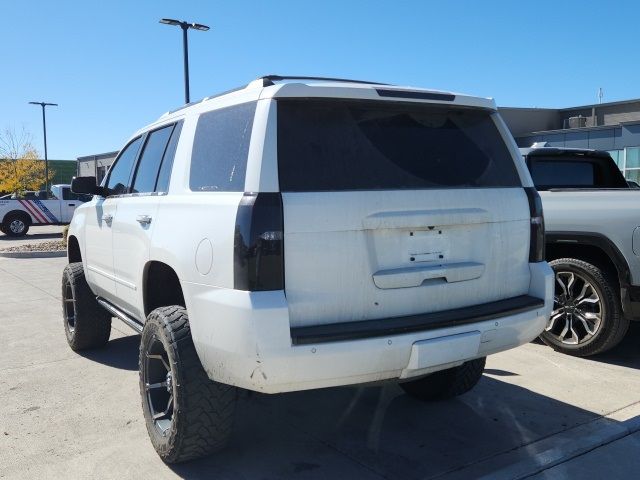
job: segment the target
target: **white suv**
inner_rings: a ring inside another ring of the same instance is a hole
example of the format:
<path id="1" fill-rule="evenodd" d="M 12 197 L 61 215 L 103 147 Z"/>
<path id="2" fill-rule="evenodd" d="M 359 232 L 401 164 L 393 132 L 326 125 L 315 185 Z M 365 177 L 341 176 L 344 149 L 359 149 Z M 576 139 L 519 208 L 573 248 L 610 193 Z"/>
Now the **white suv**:
<path id="1" fill-rule="evenodd" d="M 479 381 L 487 355 L 518 346 L 537 337 L 547 323 L 553 301 L 553 274 L 545 260 L 541 204 L 525 165 L 492 100 L 450 93 L 345 80 L 266 76 L 250 83 L 247 87 L 204 100 L 169 113 L 134 135 L 118 156 L 101 186 L 91 177 L 74 178 L 73 191 L 96 195 L 76 211 L 69 233 L 68 264 L 63 276 L 63 300 L 66 335 L 74 351 L 106 344 L 113 315 L 142 333 L 139 366 L 143 410 L 152 444 L 166 462 L 184 461 L 219 449 L 229 437 L 238 388 L 273 393 L 389 380 L 398 382 L 407 393 L 423 400 L 460 395 Z"/>

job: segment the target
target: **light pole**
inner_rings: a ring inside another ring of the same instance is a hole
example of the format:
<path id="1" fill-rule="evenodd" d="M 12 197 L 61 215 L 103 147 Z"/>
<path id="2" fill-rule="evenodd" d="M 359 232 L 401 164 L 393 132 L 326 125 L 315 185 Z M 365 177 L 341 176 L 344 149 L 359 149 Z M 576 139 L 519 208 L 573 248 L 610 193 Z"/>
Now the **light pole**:
<path id="1" fill-rule="evenodd" d="M 196 23 L 191 23 L 174 19 L 162 18 L 159 22 L 163 24 L 178 26 L 183 30 L 183 46 L 184 68 L 185 96 L 185 103 L 190 103 L 189 84 L 188 50 L 188 44 L 187 31 L 190 29 L 205 31 L 209 30 L 208 26 Z"/>
<path id="2" fill-rule="evenodd" d="M 45 186 L 46 198 L 48 198 L 49 193 L 48 184 L 49 180 L 48 171 L 48 159 L 47 146 L 46 127 L 46 123 L 45 106 L 57 106 L 59 105 L 54 103 L 40 102 L 29 102 L 29 104 L 40 105 L 42 109 L 43 129 L 44 145 L 45 167 Z"/>

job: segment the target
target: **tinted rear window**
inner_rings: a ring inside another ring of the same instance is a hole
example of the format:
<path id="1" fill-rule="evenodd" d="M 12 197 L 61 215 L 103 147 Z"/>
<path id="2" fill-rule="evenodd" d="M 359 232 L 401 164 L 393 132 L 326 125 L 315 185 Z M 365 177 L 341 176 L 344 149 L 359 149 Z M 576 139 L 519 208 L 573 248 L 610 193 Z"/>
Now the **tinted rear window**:
<path id="1" fill-rule="evenodd" d="M 496 127 L 489 111 L 457 107 L 374 102 L 361 102 L 334 100 L 278 100 L 278 155 L 280 190 L 285 191 L 320 191 L 414 189 L 460 187 L 512 187 L 521 185 L 512 157 Z"/>
<path id="2" fill-rule="evenodd" d="M 244 185 L 247 160 L 256 103 L 251 102 L 204 113 L 200 117 L 197 124 L 192 153 L 190 176 L 190 188 L 194 191 L 244 191 Z"/>
<path id="3" fill-rule="evenodd" d="M 555 188 L 629 188 L 622 174 L 611 158 L 605 157 L 591 157 L 582 155 L 574 157 L 568 156 L 558 156 L 546 157 L 537 155 L 529 157 L 528 164 L 534 184 L 540 191 Z"/>
<path id="4" fill-rule="evenodd" d="M 569 185 L 578 186 L 593 186 L 595 182 L 594 164 L 586 162 L 554 161 L 537 161 L 532 162 L 530 170 L 534 184 L 549 188 Z"/>

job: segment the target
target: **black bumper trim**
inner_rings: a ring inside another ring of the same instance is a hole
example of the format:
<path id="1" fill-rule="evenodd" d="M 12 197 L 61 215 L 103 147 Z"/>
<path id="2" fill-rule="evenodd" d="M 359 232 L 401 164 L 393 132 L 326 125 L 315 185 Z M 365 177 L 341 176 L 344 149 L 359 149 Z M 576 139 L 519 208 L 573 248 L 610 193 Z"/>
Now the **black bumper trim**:
<path id="1" fill-rule="evenodd" d="M 355 321 L 315 326 L 291 328 L 291 336 L 293 345 L 304 345 L 398 335 L 447 327 L 457 326 L 500 318 L 543 307 L 545 300 L 527 295 L 523 295 L 503 300 L 440 312 L 364 321 Z"/>

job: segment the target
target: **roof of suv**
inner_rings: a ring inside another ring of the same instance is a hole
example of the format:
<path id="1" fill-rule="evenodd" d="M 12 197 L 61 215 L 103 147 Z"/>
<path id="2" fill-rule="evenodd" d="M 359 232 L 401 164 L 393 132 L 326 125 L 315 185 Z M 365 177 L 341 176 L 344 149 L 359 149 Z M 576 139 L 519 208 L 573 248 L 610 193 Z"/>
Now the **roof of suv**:
<path id="1" fill-rule="evenodd" d="M 259 99 L 272 98 L 298 97 L 305 98 L 344 98 L 368 100 L 390 100 L 440 104 L 444 103 L 462 106 L 466 106 L 496 110 L 495 100 L 488 98 L 476 97 L 459 93 L 403 86 L 390 85 L 381 83 L 335 78 L 292 76 L 268 75 L 252 81 L 244 87 L 231 90 L 187 104 L 175 110 L 165 113 L 158 121 L 166 120 L 174 116 L 183 114 L 192 109 L 199 111 L 210 109 L 208 102 L 242 94 L 250 90 L 261 89 Z"/>

